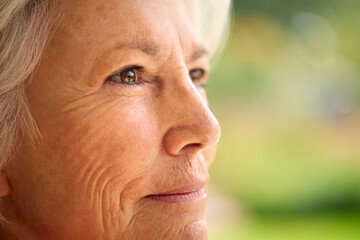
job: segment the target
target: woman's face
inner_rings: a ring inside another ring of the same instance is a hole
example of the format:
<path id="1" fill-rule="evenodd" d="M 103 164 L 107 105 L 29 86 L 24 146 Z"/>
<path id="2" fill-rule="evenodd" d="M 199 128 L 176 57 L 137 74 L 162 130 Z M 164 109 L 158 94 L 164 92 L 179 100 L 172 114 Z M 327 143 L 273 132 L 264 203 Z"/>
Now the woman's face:
<path id="1" fill-rule="evenodd" d="M 24 139 L 16 159 L 10 163 L 9 181 L 13 190 L 11 197 L 18 220 L 27 237 L 33 234 L 34 239 L 186 239 L 205 239 L 204 211 L 206 196 L 202 190 L 209 180 L 207 168 L 211 161 L 220 131 L 217 121 L 207 107 L 204 91 L 201 85 L 205 80 L 208 69 L 206 52 L 194 36 L 183 2 L 176 0 L 110 0 L 106 1 L 88 0 L 74 1 L 67 0 L 60 2 L 65 10 L 61 22 L 44 53 L 34 79 L 27 89 L 29 107 L 43 137 L 42 143 L 34 146 L 29 139 Z"/>

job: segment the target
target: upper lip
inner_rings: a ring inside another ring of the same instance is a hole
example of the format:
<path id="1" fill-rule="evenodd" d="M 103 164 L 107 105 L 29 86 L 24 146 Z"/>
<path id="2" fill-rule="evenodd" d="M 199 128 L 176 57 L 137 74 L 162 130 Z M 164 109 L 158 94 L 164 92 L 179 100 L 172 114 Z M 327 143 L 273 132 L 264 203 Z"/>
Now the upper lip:
<path id="1" fill-rule="evenodd" d="M 170 190 L 155 194 L 151 194 L 150 196 L 159 195 L 165 195 L 182 194 L 200 191 L 202 189 L 206 186 L 209 181 L 209 176 L 207 173 L 205 176 L 197 178 L 193 180 L 174 188 Z"/>

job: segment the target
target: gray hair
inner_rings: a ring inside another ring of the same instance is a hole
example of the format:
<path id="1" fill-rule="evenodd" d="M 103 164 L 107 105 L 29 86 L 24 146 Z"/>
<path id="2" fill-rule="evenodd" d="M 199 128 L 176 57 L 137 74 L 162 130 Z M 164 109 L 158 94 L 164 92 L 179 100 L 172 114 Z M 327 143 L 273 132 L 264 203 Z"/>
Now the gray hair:
<path id="1" fill-rule="evenodd" d="M 195 35 L 201 42 L 209 52 L 211 57 L 213 56 L 221 51 L 225 45 L 229 32 L 229 24 L 230 17 L 229 13 L 231 4 L 231 0 L 185 0 L 185 4 L 191 21 L 193 25 Z"/>
<path id="2" fill-rule="evenodd" d="M 1 0 L 0 5 L 0 170 L 4 165 L 12 156 L 23 134 L 28 133 L 33 136 L 36 131 L 36 126 L 30 115 L 26 102 L 25 88 L 28 81 L 35 70 L 47 41 L 51 27 L 51 18 L 50 3 L 47 1 L 31 0 Z"/>
<path id="3" fill-rule="evenodd" d="M 55 16 L 51 10 L 49 1 L 41 0 L 1 0 L 0 3 L 0 171 L 4 171 L 6 163 L 12 158 L 21 139 L 24 134 L 28 134 L 33 139 L 37 134 L 37 127 L 31 116 L 27 106 L 27 100 L 25 91 L 26 85 L 34 72 L 39 61 L 43 50 L 49 38 L 52 25 Z M 11 228 L 11 224 L 0 214 L 0 223 L 5 226 Z"/>

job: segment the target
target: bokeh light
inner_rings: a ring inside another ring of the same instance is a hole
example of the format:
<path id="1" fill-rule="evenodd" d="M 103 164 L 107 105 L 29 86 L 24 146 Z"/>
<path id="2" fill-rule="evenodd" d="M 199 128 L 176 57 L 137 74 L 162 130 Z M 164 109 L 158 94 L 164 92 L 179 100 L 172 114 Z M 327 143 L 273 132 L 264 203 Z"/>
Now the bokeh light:
<path id="1" fill-rule="evenodd" d="M 319 0 L 315 1 L 263 0 L 234 0 L 229 43 L 216 62 L 207 88 L 210 106 L 222 126 L 222 136 L 215 161 L 210 169 L 212 180 L 208 190 L 210 194 L 207 216 L 211 239 L 276 240 L 304 239 L 309 240 L 333 239 L 346 240 L 359 239 L 360 233 L 360 66 L 360 0 Z"/>

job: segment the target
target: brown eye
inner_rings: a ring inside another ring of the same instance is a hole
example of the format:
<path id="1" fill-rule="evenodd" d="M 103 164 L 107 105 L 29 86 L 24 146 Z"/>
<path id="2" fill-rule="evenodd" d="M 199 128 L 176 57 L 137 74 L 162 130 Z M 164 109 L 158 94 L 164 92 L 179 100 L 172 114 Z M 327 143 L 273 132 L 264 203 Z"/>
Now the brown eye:
<path id="1" fill-rule="evenodd" d="M 192 81 L 196 82 L 203 78 L 205 74 L 204 70 L 199 68 L 195 69 L 190 70 L 189 74 L 191 79 L 192 79 Z"/>
<path id="2" fill-rule="evenodd" d="M 125 83 L 131 83 L 135 82 L 137 77 L 135 72 L 131 70 L 127 70 L 129 71 L 122 72 L 120 75 L 120 80 Z"/>
<path id="3" fill-rule="evenodd" d="M 114 81 L 112 82 L 119 83 L 128 84 L 135 83 L 137 78 L 136 73 L 132 70 L 127 70 L 113 75 L 108 78 L 109 81 Z"/>
<path id="4" fill-rule="evenodd" d="M 142 83 L 138 73 L 142 71 L 142 67 L 139 67 L 133 66 L 120 71 L 112 75 L 107 78 L 107 81 L 113 82 L 119 84 L 132 85 L 136 85 Z"/>

